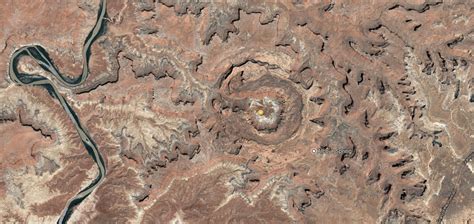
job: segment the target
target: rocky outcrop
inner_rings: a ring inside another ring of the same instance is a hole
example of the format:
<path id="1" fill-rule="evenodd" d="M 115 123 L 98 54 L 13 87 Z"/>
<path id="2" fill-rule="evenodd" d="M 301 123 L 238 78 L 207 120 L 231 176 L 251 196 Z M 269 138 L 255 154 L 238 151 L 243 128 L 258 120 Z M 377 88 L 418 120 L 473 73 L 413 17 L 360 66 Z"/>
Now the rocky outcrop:
<path id="1" fill-rule="evenodd" d="M 473 32 L 472 3 L 468 1 L 404 1 L 388 0 L 367 2 L 353 1 L 204 1 L 143 0 L 139 1 L 108 1 L 106 30 L 91 47 L 90 75 L 82 85 L 69 89 L 26 57 L 19 62 L 18 70 L 46 76 L 58 87 L 98 146 L 107 164 L 107 175 L 103 183 L 77 207 L 70 220 L 88 223 L 179 223 L 465 223 L 472 219 L 473 146 Z M 93 179 L 98 172 L 81 144 L 73 125 L 58 103 L 43 88 L 19 86 L 11 81 L 7 71 L 10 56 L 19 47 L 33 43 L 43 45 L 59 70 L 66 76 L 74 77 L 80 73 L 82 44 L 95 20 L 97 1 L 54 2 L 49 0 L 33 2 L 21 0 L 0 5 L 0 23 L 4 31 L 0 36 L 0 152 L 5 162 L 0 163 L 0 219 L 9 222 L 55 222 L 68 199 Z"/>

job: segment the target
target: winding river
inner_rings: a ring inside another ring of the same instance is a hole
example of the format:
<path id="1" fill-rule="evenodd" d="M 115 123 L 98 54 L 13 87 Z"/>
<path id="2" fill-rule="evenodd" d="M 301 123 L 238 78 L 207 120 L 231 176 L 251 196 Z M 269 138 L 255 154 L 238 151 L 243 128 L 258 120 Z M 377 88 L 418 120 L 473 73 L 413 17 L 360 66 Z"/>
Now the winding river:
<path id="1" fill-rule="evenodd" d="M 40 86 L 46 89 L 52 97 L 58 100 L 73 123 L 81 139 L 83 144 L 98 167 L 99 173 L 93 181 L 68 201 L 60 215 L 57 223 L 66 223 L 72 214 L 75 207 L 81 203 L 104 179 L 106 174 L 106 169 L 104 161 L 95 143 L 80 121 L 77 115 L 62 95 L 59 93 L 57 88 L 52 81 L 45 77 L 32 74 L 23 73 L 18 70 L 18 63 L 21 57 L 30 57 L 40 66 L 46 71 L 52 74 L 59 82 L 63 86 L 69 88 L 81 85 L 87 78 L 89 74 L 89 61 L 91 53 L 90 49 L 93 43 L 105 30 L 106 0 L 100 0 L 98 13 L 95 25 L 86 38 L 83 46 L 82 55 L 83 59 L 82 66 L 82 73 L 74 79 L 67 76 L 63 76 L 54 65 L 47 52 L 41 45 L 32 45 L 24 46 L 16 50 L 11 56 L 9 66 L 9 75 L 12 81 L 20 85 Z"/>

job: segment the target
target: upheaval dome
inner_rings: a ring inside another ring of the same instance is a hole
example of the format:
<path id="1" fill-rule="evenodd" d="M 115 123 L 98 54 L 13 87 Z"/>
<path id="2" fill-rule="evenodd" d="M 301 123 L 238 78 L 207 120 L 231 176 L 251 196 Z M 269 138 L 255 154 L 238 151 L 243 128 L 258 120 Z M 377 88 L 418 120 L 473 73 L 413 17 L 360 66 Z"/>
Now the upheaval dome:
<path id="1" fill-rule="evenodd" d="M 22 57 L 17 64 L 18 71 L 48 78 L 73 110 L 103 157 L 107 171 L 104 179 L 71 213 L 69 223 L 469 223 L 474 221 L 474 122 L 474 24 L 473 1 L 403 0 L 358 1 L 350 0 L 200 1 L 180 0 L 108 0 L 103 30 L 90 47 L 89 76 L 81 85 L 67 87 L 31 57 Z M 10 58 L 18 49 L 32 44 L 42 46 L 60 73 L 72 79 L 82 72 L 84 42 L 97 21 L 100 0 L 35 1 L 7 0 L 0 6 L 0 188 L 0 220 L 6 223 L 55 223 L 69 200 L 90 184 L 99 174 L 99 169 L 84 145 L 73 122 L 58 100 L 40 86 L 18 85 L 9 75 Z"/>

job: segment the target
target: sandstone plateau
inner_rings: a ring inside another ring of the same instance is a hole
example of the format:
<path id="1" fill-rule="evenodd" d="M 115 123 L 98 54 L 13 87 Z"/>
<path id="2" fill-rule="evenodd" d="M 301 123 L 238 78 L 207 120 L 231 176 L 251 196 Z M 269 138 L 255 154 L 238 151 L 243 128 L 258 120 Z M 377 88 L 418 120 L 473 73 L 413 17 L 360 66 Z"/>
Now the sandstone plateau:
<path id="1" fill-rule="evenodd" d="M 68 203 L 99 176 L 102 171 L 85 146 L 84 139 L 61 98 L 65 100 L 95 144 L 102 157 L 106 173 L 87 197 L 71 210 L 67 223 L 388 223 L 474 223 L 474 0 L 221 0 L 209 1 L 187 0 L 108 0 L 104 8 L 105 16 L 100 20 L 101 0 L 3 0 L 0 9 L 0 223 L 56 223 Z M 79 78 L 85 61 L 83 52 L 87 51 L 89 70 L 87 79 L 76 85 L 66 85 L 30 55 L 23 56 L 14 66 L 11 59 L 20 48 L 34 44 L 44 48 L 56 68 L 68 79 Z M 38 85 L 23 85 L 13 78 L 11 67 L 18 68 L 19 73 L 42 77 L 56 89 L 58 94 Z M 84 50 L 96 24 L 104 25 L 88 50 Z"/>

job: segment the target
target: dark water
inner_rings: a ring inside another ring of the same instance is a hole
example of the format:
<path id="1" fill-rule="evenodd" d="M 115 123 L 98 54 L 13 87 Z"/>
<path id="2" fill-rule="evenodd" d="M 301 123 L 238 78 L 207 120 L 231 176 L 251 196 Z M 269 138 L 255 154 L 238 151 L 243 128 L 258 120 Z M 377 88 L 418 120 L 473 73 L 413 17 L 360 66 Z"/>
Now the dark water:
<path id="1" fill-rule="evenodd" d="M 102 156 L 98 150 L 97 146 L 87 131 L 82 125 L 79 118 L 67 101 L 59 94 L 51 81 L 44 77 L 34 74 L 23 73 L 18 71 L 18 63 L 22 57 L 31 57 L 46 71 L 52 74 L 54 78 L 58 79 L 63 83 L 69 86 L 77 86 L 83 83 L 86 79 L 89 73 L 89 61 L 91 54 L 90 48 L 95 40 L 106 31 L 104 19 L 106 15 L 105 9 L 106 5 L 106 0 L 101 0 L 97 16 L 96 23 L 88 35 L 83 46 L 83 65 L 82 74 L 74 78 L 62 75 L 54 64 L 45 48 L 39 45 L 33 45 L 25 46 L 15 51 L 10 61 L 9 75 L 13 81 L 20 85 L 29 85 L 42 87 L 47 90 L 51 97 L 59 101 L 65 111 L 73 122 L 85 148 L 96 164 L 99 168 L 99 173 L 93 181 L 79 192 L 74 197 L 70 199 L 67 205 L 59 218 L 58 223 L 67 223 L 73 212 L 75 207 L 81 203 L 85 198 L 91 194 L 92 190 L 96 188 L 104 178 L 106 173 L 105 163 Z"/>

